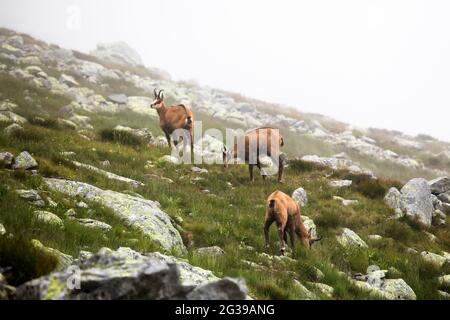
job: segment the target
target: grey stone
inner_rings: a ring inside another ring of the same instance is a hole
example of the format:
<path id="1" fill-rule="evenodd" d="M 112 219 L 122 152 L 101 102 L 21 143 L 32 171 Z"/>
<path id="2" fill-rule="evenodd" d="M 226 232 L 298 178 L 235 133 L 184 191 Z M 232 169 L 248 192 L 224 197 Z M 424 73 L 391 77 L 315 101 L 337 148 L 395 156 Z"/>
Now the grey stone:
<path id="1" fill-rule="evenodd" d="M 450 191 L 450 178 L 448 177 L 439 177 L 428 182 L 430 186 L 431 192 L 436 195 L 437 195 Z"/>
<path id="2" fill-rule="evenodd" d="M 23 151 L 16 157 L 13 165 L 13 169 L 22 169 L 27 170 L 37 168 L 38 164 L 36 160 L 26 151 Z"/>
<path id="3" fill-rule="evenodd" d="M 210 247 L 205 247 L 196 249 L 194 252 L 199 255 L 216 256 L 220 256 L 225 254 L 223 253 L 225 253 L 223 249 L 217 246 L 214 246 Z"/>
<path id="4" fill-rule="evenodd" d="M 52 212 L 44 211 L 36 210 L 38 211 L 34 211 L 34 213 L 37 219 L 42 222 L 52 225 L 58 226 L 60 227 L 64 226 L 64 224 L 61 218 L 60 218 Z"/>
<path id="5" fill-rule="evenodd" d="M 307 204 L 308 200 L 307 194 L 304 188 L 300 187 L 293 191 L 292 195 L 292 199 L 298 203 L 300 207 L 304 207 Z"/>
<path id="6" fill-rule="evenodd" d="M 343 229 L 342 233 L 338 236 L 337 237 L 338 242 L 343 246 L 348 248 L 353 247 L 368 248 L 367 244 L 353 231 L 347 228 L 343 228 Z"/>
<path id="7" fill-rule="evenodd" d="M 1 152 L 0 155 L 0 165 L 8 167 L 11 166 L 14 160 L 14 155 L 8 152 Z"/>
<path id="8" fill-rule="evenodd" d="M 124 94 L 111 94 L 113 95 L 109 95 L 107 99 L 112 102 L 118 104 L 125 105 L 128 103 L 128 99 L 126 95 Z"/>
<path id="9" fill-rule="evenodd" d="M 425 225 L 430 226 L 432 221 L 432 217 L 434 210 L 432 200 L 430 187 L 428 183 L 425 179 L 419 178 L 410 180 L 407 184 L 405 184 L 401 190 L 401 202 L 402 208 L 406 211 L 406 215 L 415 219 L 416 219 Z"/>
<path id="10" fill-rule="evenodd" d="M 24 131 L 24 128 L 20 125 L 16 123 L 14 123 L 6 127 L 3 131 L 5 134 L 5 135 L 9 136 L 16 135 L 16 134 Z"/>
<path id="11" fill-rule="evenodd" d="M 385 204 L 389 207 L 394 210 L 401 208 L 401 194 L 399 190 L 397 188 L 393 187 L 389 189 L 389 190 L 385 196 L 384 199 Z"/>
<path id="12" fill-rule="evenodd" d="M 333 187 L 334 188 L 339 188 L 348 187 L 352 185 L 352 181 L 350 180 L 334 180 L 329 182 L 329 186 Z"/>

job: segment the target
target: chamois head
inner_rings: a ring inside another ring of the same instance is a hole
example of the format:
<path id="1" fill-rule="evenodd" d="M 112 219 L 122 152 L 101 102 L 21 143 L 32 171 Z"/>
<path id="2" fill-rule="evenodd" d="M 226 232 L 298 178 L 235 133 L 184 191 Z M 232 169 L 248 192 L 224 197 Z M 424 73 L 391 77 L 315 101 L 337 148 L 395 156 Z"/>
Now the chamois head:
<path id="1" fill-rule="evenodd" d="M 311 247 L 316 241 L 320 241 L 322 238 L 321 236 L 317 237 L 312 237 L 311 234 L 311 229 L 313 228 L 310 228 L 308 232 L 309 236 L 309 245 L 310 249 Z"/>
<path id="2" fill-rule="evenodd" d="M 156 91 L 156 89 L 154 89 L 154 100 L 151 105 L 151 108 L 155 108 L 156 109 L 160 108 L 162 104 L 164 99 L 164 96 L 163 91 L 165 90 L 160 90 L 158 94 Z"/>

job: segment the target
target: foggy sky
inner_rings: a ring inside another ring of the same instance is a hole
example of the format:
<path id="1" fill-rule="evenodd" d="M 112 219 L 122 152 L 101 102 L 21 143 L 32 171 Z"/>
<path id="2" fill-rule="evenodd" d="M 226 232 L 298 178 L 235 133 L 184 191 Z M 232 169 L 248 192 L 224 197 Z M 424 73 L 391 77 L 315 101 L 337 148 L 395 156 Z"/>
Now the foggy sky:
<path id="1" fill-rule="evenodd" d="M 201 84 L 235 91 L 252 97 L 293 106 L 303 111 L 321 113 L 355 125 L 395 129 L 411 134 L 426 133 L 450 141 L 450 1 L 377 0 L 330 1 L 249 1 L 226 0 L 221 1 L 179 0 L 152 1 L 90 0 L 0 0 L 0 25 L 14 29 L 62 46 L 87 52 L 95 48 L 97 43 L 122 40 L 128 43 L 140 53 L 146 65 L 165 69 L 176 79 L 196 79 Z"/>

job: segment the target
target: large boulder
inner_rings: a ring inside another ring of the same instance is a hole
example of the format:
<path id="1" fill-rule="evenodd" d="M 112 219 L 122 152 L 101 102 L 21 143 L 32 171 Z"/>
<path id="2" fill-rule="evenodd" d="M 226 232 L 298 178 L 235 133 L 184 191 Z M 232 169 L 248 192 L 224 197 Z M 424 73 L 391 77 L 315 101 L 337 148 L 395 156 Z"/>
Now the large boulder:
<path id="1" fill-rule="evenodd" d="M 305 206 L 307 204 L 308 200 L 307 194 L 303 187 L 299 187 L 292 193 L 292 197 L 299 205 L 301 207 Z"/>
<path id="2" fill-rule="evenodd" d="M 109 60 L 113 62 L 122 64 L 139 65 L 143 65 L 142 59 L 137 52 L 124 42 L 114 42 L 112 43 L 102 43 L 98 44 L 96 50 L 92 51 L 91 54 L 102 59 Z"/>
<path id="3" fill-rule="evenodd" d="M 52 274 L 27 282 L 16 289 L 16 299 L 80 300 L 87 299 L 111 300 L 122 299 L 246 299 L 246 287 L 243 280 L 226 278 L 220 280 L 216 277 L 199 279 L 188 284 L 181 279 L 182 270 L 178 260 L 172 257 L 168 261 L 150 256 L 142 255 L 128 248 L 120 248 L 115 251 L 104 247 L 96 254 L 81 252 L 78 260 L 71 266 L 64 271 L 51 273 Z M 208 271 L 186 264 L 190 266 L 193 274 L 197 271 Z"/>
<path id="4" fill-rule="evenodd" d="M 343 229 L 342 233 L 338 236 L 337 237 L 337 241 L 343 246 L 347 248 L 353 248 L 351 247 L 362 248 L 368 248 L 367 244 L 353 231 L 347 228 L 343 228 Z"/>
<path id="5" fill-rule="evenodd" d="M 428 182 L 430 186 L 431 192 L 436 195 L 437 195 L 450 191 L 450 178 L 448 177 L 441 177 L 437 178 Z"/>
<path id="6" fill-rule="evenodd" d="M 406 213 L 406 215 L 415 219 L 416 219 L 425 225 L 430 226 L 432 222 L 432 218 L 434 210 L 430 187 L 428 183 L 425 179 L 420 178 L 416 178 L 411 180 L 406 184 L 405 184 L 401 190 L 401 203 L 402 207 Z"/>
<path id="7" fill-rule="evenodd" d="M 85 183 L 60 179 L 45 178 L 44 181 L 48 188 L 71 197 L 75 197 L 84 201 L 99 203 L 105 207 L 111 209 L 114 214 L 121 218 L 129 226 L 134 227 L 140 230 L 147 236 L 164 250 L 169 251 L 174 250 L 180 253 L 185 253 L 186 250 L 179 233 L 172 224 L 168 215 L 161 210 L 159 203 L 153 201 L 130 195 L 109 190 L 104 190 Z"/>

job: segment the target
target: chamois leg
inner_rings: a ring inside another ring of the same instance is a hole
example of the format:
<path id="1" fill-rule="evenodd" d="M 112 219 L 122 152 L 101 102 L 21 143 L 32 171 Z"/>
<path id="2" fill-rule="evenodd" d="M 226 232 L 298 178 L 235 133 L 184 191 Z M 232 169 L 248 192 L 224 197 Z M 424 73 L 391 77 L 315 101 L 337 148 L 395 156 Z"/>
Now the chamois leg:
<path id="1" fill-rule="evenodd" d="M 269 229 L 272 224 L 274 221 L 274 219 L 273 218 L 269 218 L 265 220 L 264 230 L 265 244 L 266 248 L 268 248 L 270 247 L 269 238 Z"/>
<path id="2" fill-rule="evenodd" d="M 169 147 L 171 147 L 171 139 L 169 134 L 165 132 L 165 134 L 167 141 Z"/>
<path id="3" fill-rule="evenodd" d="M 253 164 L 249 164 L 249 168 L 250 180 L 252 182 L 254 181 L 253 170 L 254 165 Z"/>
<path id="4" fill-rule="evenodd" d="M 258 160 L 257 165 L 258 168 L 262 174 L 263 181 L 264 180 L 266 180 L 267 176 L 262 170 L 262 167 L 260 162 Z"/>
<path id="5" fill-rule="evenodd" d="M 284 237 L 286 224 L 286 221 L 281 221 L 283 220 L 278 217 L 277 216 L 276 221 L 277 227 L 280 244 L 280 251 L 281 255 L 285 255 L 286 248 L 285 247 Z"/>
<path id="6" fill-rule="evenodd" d="M 279 157 L 278 170 L 278 182 L 282 183 L 283 182 L 283 178 L 284 164 L 281 156 Z"/>
<path id="7" fill-rule="evenodd" d="M 293 219 L 289 219 L 287 227 L 289 233 L 291 244 L 292 249 L 294 249 L 295 245 L 295 226 L 292 220 Z"/>
<path id="8" fill-rule="evenodd" d="M 190 129 L 190 136 L 191 152 L 191 157 L 194 157 L 194 143 L 192 129 Z"/>

